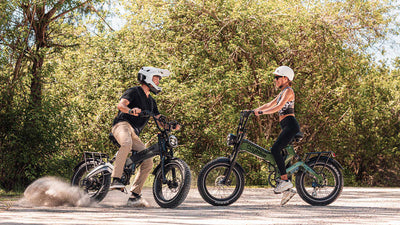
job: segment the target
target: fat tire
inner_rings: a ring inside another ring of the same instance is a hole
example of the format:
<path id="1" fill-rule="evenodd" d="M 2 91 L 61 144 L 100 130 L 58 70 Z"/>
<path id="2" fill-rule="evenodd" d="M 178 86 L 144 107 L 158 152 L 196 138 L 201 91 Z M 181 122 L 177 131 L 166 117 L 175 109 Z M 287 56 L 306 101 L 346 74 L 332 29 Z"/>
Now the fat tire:
<path id="1" fill-rule="evenodd" d="M 83 163 L 76 169 L 73 175 L 71 180 L 71 184 L 75 186 L 78 186 L 84 190 L 86 194 L 87 192 L 84 187 L 80 185 L 80 182 L 83 177 L 86 174 L 92 169 L 96 167 L 98 164 L 93 161 L 88 161 L 90 162 Z M 99 202 L 103 200 L 107 194 L 109 190 L 111 182 L 111 174 L 109 173 L 105 173 L 103 172 L 102 176 L 103 180 L 102 184 L 95 194 L 90 196 L 91 201 Z"/>
<path id="2" fill-rule="evenodd" d="M 207 177 L 211 171 L 220 167 L 226 167 L 227 170 L 230 166 L 229 159 L 225 158 L 220 159 L 216 159 L 210 162 L 203 167 L 199 174 L 197 184 L 199 193 L 204 200 L 210 204 L 216 206 L 226 206 L 236 202 L 243 192 L 245 183 L 244 173 L 241 167 L 237 164 L 233 167 L 231 175 L 235 176 L 237 184 L 232 194 L 226 198 L 219 198 L 213 195 L 209 191 L 206 183 Z"/>
<path id="3" fill-rule="evenodd" d="M 176 189 L 177 194 L 171 199 L 165 199 L 163 191 L 163 185 L 162 178 L 163 180 L 162 173 L 162 169 L 160 166 L 155 173 L 155 176 L 153 184 L 153 195 L 156 202 L 160 207 L 165 208 L 175 208 L 181 204 L 186 198 L 190 190 L 191 184 L 191 174 L 189 166 L 181 159 L 173 159 L 165 164 L 165 172 L 169 172 L 172 167 L 179 170 L 181 175 L 182 173 L 181 182 Z"/>
<path id="4" fill-rule="evenodd" d="M 339 167 L 333 163 L 329 161 L 328 162 L 324 161 L 311 161 L 306 164 L 312 168 L 316 166 L 325 166 L 325 170 L 328 170 L 333 176 L 335 183 L 333 191 L 329 192 L 331 193 L 325 197 L 321 198 L 317 198 L 313 196 L 307 191 L 305 185 L 304 180 L 309 175 L 306 171 L 296 174 L 296 188 L 299 195 L 303 200 L 311 205 L 316 206 L 325 206 L 330 204 L 336 200 L 340 195 L 342 191 L 344 185 L 343 176 L 341 171 Z"/>

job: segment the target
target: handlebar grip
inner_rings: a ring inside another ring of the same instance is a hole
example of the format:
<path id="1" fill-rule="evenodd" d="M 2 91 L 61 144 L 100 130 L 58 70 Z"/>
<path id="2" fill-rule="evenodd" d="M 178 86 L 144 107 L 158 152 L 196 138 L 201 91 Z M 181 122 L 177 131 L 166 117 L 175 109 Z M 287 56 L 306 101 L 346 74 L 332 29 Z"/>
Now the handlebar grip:
<path id="1" fill-rule="evenodd" d="M 241 114 L 246 117 L 250 116 L 253 112 L 254 114 L 254 111 L 252 110 L 243 110 L 242 112 L 241 110 Z"/>
<path id="2" fill-rule="evenodd" d="M 258 114 L 261 115 L 263 114 L 263 111 L 258 111 Z"/>
<path id="3" fill-rule="evenodd" d="M 149 117 L 153 115 L 151 115 L 152 113 L 150 111 L 144 110 L 139 113 L 139 117 Z"/>

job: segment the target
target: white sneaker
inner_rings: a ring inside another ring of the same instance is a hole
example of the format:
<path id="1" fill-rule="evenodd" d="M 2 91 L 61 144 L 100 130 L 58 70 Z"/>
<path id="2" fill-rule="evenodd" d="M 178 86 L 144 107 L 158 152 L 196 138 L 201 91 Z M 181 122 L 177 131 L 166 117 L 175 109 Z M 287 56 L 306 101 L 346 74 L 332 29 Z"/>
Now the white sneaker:
<path id="1" fill-rule="evenodd" d="M 293 185 L 290 180 L 280 180 L 277 185 L 275 189 L 274 188 L 274 193 L 277 194 L 279 194 L 293 187 Z"/>
<path id="2" fill-rule="evenodd" d="M 282 206 L 286 204 L 297 192 L 295 190 L 291 189 L 288 190 L 283 192 L 282 200 L 281 201 L 280 205 Z"/>

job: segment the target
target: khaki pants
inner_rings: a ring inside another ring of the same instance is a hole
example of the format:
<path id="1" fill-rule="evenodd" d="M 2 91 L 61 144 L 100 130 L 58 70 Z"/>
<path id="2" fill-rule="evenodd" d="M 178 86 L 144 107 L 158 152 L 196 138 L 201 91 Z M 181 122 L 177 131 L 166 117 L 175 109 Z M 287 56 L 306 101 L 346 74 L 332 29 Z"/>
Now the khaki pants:
<path id="1" fill-rule="evenodd" d="M 114 136 L 118 142 L 121 146 L 116 157 L 114 165 L 114 169 L 112 175 L 113 178 L 121 178 L 123 171 L 124 166 L 128 155 L 132 149 L 139 152 L 145 149 L 145 146 L 138 136 L 137 136 L 132 127 L 128 122 L 120 122 L 112 127 L 112 132 Z M 152 158 L 144 160 L 141 164 L 140 167 L 136 174 L 134 181 L 131 188 L 131 192 L 138 194 L 140 194 L 142 190 L 144 184 L 153 167 L 153 162 Z"/>

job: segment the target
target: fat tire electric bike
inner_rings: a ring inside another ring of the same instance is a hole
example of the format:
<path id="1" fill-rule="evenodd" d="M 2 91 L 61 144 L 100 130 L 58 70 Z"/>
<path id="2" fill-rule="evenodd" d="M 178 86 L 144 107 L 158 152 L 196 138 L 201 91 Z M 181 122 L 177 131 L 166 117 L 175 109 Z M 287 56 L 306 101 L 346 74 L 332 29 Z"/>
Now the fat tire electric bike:
<path id="1" fill-rule="evenodd" d="M 227 138 L 227 144 L 233 147 L 233 151 L 229 157 L 221 157 L 211 161 L 204 166 L 199 173 L 197 185 L 199 193 L 205 201 L 215 206 L 224 206 L 229 205 L 238 200 L 244 190 L 245 182 L 245 172 L 243 168 L 237 161 L 239 152 L 247 152 L 261 159 L 268 164 L 269 171 L 268 182 L 274 188 L 281 177 L 273 156 L 271 152 L 245 138 L 247 129 L 245 128 L 249 118 L 255 111 L 246 110 L 241 112 L 238 127 L 235 135 L 230 133 Z M 300 141 L 303 135 L 300 131 L 282 152 L 285 162 L 287 174 L 291 177 L 295 174 L 295 186 L 300 197 L 306 202 L 315 206 L 324 206 L 330 204 L 336 200 L 341 193 L 344 184 L 342 172 L 343 169 L 339 162 L 334 159 L 335 155 L 332 151 L 320 152 L 308 152 L 303 160 L 297 155 L 292 144 L 295 141 Z"/>
<path id="2" fill-rule="evenodd" d="M 189 192 L 191 183 L 191 174 L 189 166 L 181 159 L 174 157 L 174 153 L 173 149 L 178 146 L 178 140 L 175 135 L 170 135 L 169 132 L 179 124 L 175 121 L 167 121 L 166 117 L 162 116 L 158 119 L 151 112 L 143 111 L 139 116 L 146 117 L 152 117 L 159 131 L 158 135 L 158 142 L 145 150 L 138 152 L 132 150 L 132 155 L 128 157 L 125 164 L 121 181 L 125 185 L 129 185 L 131 176 L 134 176 L 136 170 L 144 160 L 156 156 L 160 156 L 160 161 L 152 173 L 155 176 L 152 189 L 154 198 L 158 205 L 164 208 L 174 208 L 180 205 L 186 198 Z M 90 197 L 92 201 L 101 202 L 107 194 L 109 190 L 111 182 L 111 175 L 114 168 L 113 164 L 116 154 L 110 161 L 108 155 L 104 153 L 92 152 L 84 152 L 83 156 L 84 160 L 75 167 L 73 176 L 71 180 L 72 185 L 80 186 Z M 119 148 L 119 144 L 110 132 L 110 140 Z"/>

